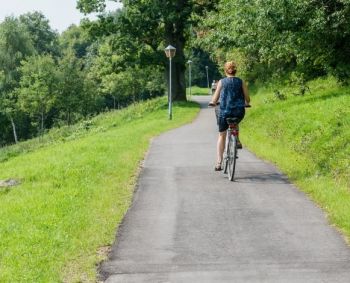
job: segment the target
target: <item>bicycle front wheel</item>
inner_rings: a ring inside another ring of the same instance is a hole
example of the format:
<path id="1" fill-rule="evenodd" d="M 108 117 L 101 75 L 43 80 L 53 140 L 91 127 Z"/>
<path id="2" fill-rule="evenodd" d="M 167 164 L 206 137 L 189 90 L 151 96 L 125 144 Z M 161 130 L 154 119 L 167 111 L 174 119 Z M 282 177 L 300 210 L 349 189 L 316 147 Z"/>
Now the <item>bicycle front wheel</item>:
<path id="1" fill-rule="evenodd" d="M 237 142 L 236 137 L 235 137 L 231 135 L 229 138 L 228 145 L 228 157 L 227 161 L 228 171 L 228 177 L 231 182 L 232 180 L 233 182 L 235 173 L 237 156 Z"/>

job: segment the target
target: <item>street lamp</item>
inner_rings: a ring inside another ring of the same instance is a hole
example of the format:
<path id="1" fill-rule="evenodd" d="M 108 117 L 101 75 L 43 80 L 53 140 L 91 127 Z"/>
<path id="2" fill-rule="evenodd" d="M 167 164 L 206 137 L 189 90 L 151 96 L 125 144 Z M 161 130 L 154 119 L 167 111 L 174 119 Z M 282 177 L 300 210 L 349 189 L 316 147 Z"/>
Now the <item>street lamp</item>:
<path id="1" fill-rule="evenodd" d="M 208 69 L 210 67 L 207 66 L 205 66 L 206 71 L 207 81 L 208 93 L 210 90 L 209 82 Z"/>
<path id="2" fill-rule="evenodd" d="M 176 48 L 170 45 L 164 49 L 167 58 L 169 58 L 170 65 L 169 66 L 169 93 L 168 97 L 169 111 L 169 120 L 172 120 L 172 59 L 175 55 L 176 51 Z"/>
<path id="3" fill-rule="evenodd" d="M 189 68 L 189 97 L 191 100 L 191 64 L 194 63 L 190 60 L 187 61 Z"/>

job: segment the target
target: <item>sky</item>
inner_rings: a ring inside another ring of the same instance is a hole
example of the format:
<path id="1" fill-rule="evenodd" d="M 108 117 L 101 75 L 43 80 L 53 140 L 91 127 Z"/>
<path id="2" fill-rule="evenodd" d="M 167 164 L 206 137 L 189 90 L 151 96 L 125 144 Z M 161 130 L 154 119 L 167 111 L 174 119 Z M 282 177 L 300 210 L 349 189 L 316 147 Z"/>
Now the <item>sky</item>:
<path id="1" fill-rule="evenodd" d="M 78 11 L 76 7 L 77 0 L 0 0 L 0 22 L 2 22 L 6 16 L 11 16 L 11 15 L 16 17 L 22 14 L 29 12 L 37 11 L 41 11 L 49 21 L 52 29 L 56 30 L 60 33 L 66 29 L 72 24 L 79 24 L 80 20 L 86 16 Z M 112 1 L 106 1 L 107 6 L 107 10 L 115 10 L 122 5 Z M 88 17 L 91 19 L 96 19 L 92 14 Z"/>

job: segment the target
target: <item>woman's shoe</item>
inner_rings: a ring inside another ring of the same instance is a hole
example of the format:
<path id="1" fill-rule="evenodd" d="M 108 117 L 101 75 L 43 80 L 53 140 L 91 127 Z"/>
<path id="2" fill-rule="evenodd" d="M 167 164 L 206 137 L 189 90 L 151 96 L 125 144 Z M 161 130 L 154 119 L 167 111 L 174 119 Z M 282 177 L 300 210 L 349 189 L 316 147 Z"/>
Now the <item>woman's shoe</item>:
<path id="1" fill-rule="evenodd" d="M 221 171 L 222 170 L 221 163 L 217 163 L 217 164 L 214 169 L 216 171 Z"/>

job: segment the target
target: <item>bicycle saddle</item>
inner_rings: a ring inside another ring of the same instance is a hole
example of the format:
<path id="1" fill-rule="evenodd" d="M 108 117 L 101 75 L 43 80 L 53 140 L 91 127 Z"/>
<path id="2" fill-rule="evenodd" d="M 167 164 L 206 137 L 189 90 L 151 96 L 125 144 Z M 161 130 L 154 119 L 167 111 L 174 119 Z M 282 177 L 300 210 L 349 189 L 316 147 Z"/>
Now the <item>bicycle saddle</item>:
<path id="1" fill-rule="evenodd" d="M 235 117 L 231 118 L 227 118 L 226 120 L 228 124 L 238 124 L 239 118 Z"/>

